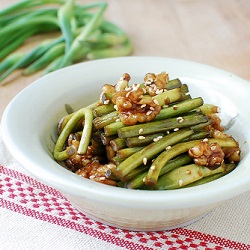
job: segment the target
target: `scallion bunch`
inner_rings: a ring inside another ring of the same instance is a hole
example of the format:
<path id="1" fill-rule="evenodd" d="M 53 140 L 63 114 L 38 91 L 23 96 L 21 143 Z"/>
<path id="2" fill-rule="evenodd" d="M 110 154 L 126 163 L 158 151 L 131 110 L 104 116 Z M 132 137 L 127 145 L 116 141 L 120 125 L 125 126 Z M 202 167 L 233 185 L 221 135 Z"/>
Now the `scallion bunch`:
<path id="1" fill-rule="evenodd" d="M 17 69 L 23 69 L 23 75 L 29 75 L 42 70 L 44 75 L 48 73 L 84 60 L 91 60 L 109 57 L 124 56 L 131 54 L 132 50 L 132 46 L 129 38 L 125 32 L 113 23 L 105 20 L 104 15 L 107 5 L 105 2 L 99 2 L 82 5 L 78 4 L 73 0 L 23 0 L 1 11 L 0 12 L 0 82 L 3 86 L 6 82 L 4 79 Z M 38 34 L 46 34 L 51 32 L 60 34 L 56 38 L 43 41 L 29 52 L 25 53 L 17 51 L 31 37 Z"/>

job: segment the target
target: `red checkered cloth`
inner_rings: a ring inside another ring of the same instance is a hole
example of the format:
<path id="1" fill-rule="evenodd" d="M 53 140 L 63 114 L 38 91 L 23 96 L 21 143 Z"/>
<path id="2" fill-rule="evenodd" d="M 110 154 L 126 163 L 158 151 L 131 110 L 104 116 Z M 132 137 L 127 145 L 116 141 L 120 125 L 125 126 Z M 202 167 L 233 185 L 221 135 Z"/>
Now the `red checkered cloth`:
<path id="1" fill-rule="evenodd" d="M 250 249 L 250 191 L 227 202 L 224 205 L 214 210 L 198 221 L 186 227 L 172 230 L 156 232 L 136 232 L 118 229 L 95 221 L 89 218 L 83 213 L 79 211 L 58 191 L 36 180 L 11 157 L 0 138 L 0 249 L 16 249 L 20 250 L 25 249 L 60 249 L 69 250 L 78 249 L 90 250 L 106 249 L 110 250 L 121 249 L 141 250 L 166 249 L 174 250 L 177 249 L 202 249 L 206 250 L 223 249 Z"/>

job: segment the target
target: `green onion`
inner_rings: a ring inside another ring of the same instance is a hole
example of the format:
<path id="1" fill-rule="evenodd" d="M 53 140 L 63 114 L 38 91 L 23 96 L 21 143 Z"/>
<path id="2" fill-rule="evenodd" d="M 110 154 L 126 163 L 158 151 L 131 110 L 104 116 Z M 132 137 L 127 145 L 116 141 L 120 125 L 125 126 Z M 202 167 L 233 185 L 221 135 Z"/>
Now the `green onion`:
<path id="1" fill-rule="evenodd" d="M 81 61 L 106 57 L 125 56 L 131 54 L 132 50 L 132 44 L 126 33 L 116 25 L 104 19 L 104 13 L 107 7 L 107 3 L 103 2 L 98 2 L 87 4 L 79 4 L 74 0 L 23 0 L 6 8 L 0 12 L 0 84 L 3 85 L 9 81 L 2 81 L 18 69 L 22 69 L 24 75 L 30 75 L 44 68 L 42 75 Z M 24 43 L 29 43 L 28 38 L 38 34 L 46 34 L 50 32 L 58 32 L 58 37 L 52 41 L 39 44 L 21 57 L 16 50 L 22 47 Z M 13 54 L 14 61 L 8 57 Z M 53 3 L 53 7 L 47 5 Z M 64 47 L 63 53 L 61 49 L 63 45 Z M 59 43 L 65 43 L 60 46 Z"/>

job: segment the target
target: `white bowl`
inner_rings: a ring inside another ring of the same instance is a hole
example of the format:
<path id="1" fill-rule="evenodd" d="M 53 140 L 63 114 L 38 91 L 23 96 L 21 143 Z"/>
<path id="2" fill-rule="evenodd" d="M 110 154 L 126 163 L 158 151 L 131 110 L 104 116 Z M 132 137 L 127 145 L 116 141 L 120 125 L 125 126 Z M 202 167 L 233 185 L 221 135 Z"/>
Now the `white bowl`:
<path id="1" fill-rule="evenodd" d="M 168 58 L 142 57 L 126 57 L 122 58 L 106 59 L 87 62 L 68 67 L 48 75 L 36 81 L 17 95 L 8 106 L 2 118 L 2 133 L 4 141 L 13 157 L 37 179 L 59 190 L 78 208 L 86 214 L 95 219 L 120 228 L 136 230 L 160 230 L 178 227 L 189 223 L 199 218 L 223 202 L 250 189 L 250 155 L 249 151 L 250 131 L 248 127 L 250 123 L 250 101 L 249 97 L 250 89 L 250 83 L 230 73 L 208 66 L 192 62 Z M 130 74 L 132 83 L 140 83 L 146 73 L 151 72 L 157 73 L 164 71 L 169 72 L 170 78 L 179 78 L 189 86 L 192 97 L 202 96 L 205 102 L 220 105 L 222 118 L 225 123 L 237 115 L 236 121 L 228 132 L 233 135 L 240 144 L 242 152 L 242 160 L 236 169 L 229 174 L 215 181 L 200 186 L 184 189 L 164 191 L 148 191 L 124 189 L 105 185 L 80 177 L 64 168 L 54 161 L 51 153 L 56 139 L 56 126 L 61 117 L 66 114 L 65 104 L 70 104 L 75 110 L 93 102 L 99 97 L 101 86 L 106 83 L 115 84 L 122 74 L 126 72 Z"/>

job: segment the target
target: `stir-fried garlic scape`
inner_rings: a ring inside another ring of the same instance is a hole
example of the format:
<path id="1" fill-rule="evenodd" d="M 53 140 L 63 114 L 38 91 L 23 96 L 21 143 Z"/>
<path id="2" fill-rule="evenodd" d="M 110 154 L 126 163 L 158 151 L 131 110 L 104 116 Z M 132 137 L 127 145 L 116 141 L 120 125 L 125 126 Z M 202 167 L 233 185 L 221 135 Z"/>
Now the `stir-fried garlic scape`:
<path id="1" fill-rule="evenodd" d="M 147 73 L 142 83 L 130 84 L 131 77 L 128 73 L 123 74 L 115 85 L 107 84 L 103 85 L 99 100 L 92 104 L 62 118 L 58 126 L 58 132 L 59 136 L 54 149 L 54 156 L 57 161 L 63 161 L 70 170 L 83 177 L 105 184 L 127 188 L 138 189 L 174 189 L 202 184 L 219 178 L 233 170 L 240 160 L 240 149 L 237 141 L 231 136 L 225 134 L 220 119 L 217 114 L 220 110 L 217 106 L 210 104 L 204 104 L 202 97 L 192 98 L 188 91 L 188 86 L 177 79 L 170 80 L 167 73 L 163 72 L 159 74 Z"/>

